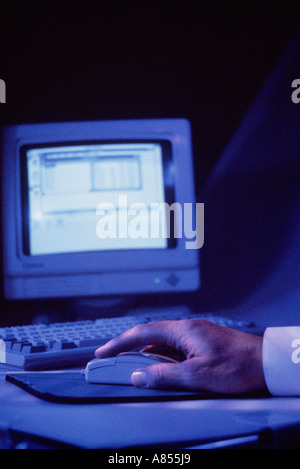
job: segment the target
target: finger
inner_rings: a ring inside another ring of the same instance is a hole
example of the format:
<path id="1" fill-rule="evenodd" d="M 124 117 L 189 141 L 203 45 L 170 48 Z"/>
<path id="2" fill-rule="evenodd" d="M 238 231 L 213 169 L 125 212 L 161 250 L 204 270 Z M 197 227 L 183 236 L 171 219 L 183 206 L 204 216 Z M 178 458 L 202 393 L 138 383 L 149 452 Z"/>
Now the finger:
<path id="1" fill-rule="evenodd" d="M 111 340 L 96 350 L 95 354 L 97 358 L 104 358 L 109 356 L 113 356 L 119 353 L 131 350 L 144 345 L 158 345 L 165 344 L 175 348 L 176 343 L 174 331 L 177 321 L 159 321 L 145 324 L 141 324 L 123 333 L 119 336 Z"/>
<path id="2" fill-rule="evenodd" d="M 167 363 L 161 363 L 153 365 L 135 371 L 131 376 L 131 381 L 134 386 L 139 387 L 157 389 L 175 388 L 178 389 L 189 389 L 190 379 L 187 380 L 186 369 L 182 365 L 182 363 L 169 364 Z"/>

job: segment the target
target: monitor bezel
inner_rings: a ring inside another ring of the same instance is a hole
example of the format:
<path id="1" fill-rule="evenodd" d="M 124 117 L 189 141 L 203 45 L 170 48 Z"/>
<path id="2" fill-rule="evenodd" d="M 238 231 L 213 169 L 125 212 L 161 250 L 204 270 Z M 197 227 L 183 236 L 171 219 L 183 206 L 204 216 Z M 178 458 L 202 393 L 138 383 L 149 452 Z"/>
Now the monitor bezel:
<path id="1" fill-rule="evenodd" d="M 191 240 L 184 235 L 176 240 L 176 245 L 173 249 L 146 250 L 136 251 L 133 257 L 131 251 L 119 251 L 117 257 L 106 251 L 35 256 L 26 256 L 23 251 L 23 237 L 20 168 L 20 153 L 23 146 L 57 143 L 61 144 L 78 141 L 115 141 L 119 140 L 168 141 L 171 147 L 174 171 L 175 202 L 195 204 L 195 197 L 191 129 L 190 124 L 186 119 L 174 118 L 172 119 L 143 119 L 116 121 L 84 121 L 22 124 L 7 126 L 2 129 L 2 220 L 3 274 L 4 294 L 8 299 L 45 298 L 55 296 L 57 290 L 59 297 L 118 294 L 118 286 L 121 293 L 161 292 L 166 291 L 191 291 L 199 288 L 201 281 L 198 249 L 186 249 L 186 243 Z M 146 278 L 144 285 L 137 285 L 141 277 Z M 82 269 L 83 261 L 88 268 Z M 88 281 L 91 288 L 85 288 Z M 159 276 L 161 280 L 154 284 Z M 69 286 L 64 289 L 64 283 Z"/>

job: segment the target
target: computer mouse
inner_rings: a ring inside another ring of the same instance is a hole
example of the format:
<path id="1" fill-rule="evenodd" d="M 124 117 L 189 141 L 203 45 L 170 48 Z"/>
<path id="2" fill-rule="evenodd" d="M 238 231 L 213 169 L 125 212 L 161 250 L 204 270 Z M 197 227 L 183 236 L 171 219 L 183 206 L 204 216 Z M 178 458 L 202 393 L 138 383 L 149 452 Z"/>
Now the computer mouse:
<path id="1" fill-rule="evenodd" d="M 86 381 L 89 383 L 98 384 L 108 384 L 131 385 L 131 374 L 138 369 L 155 364 L 163 362 L 168 363 L 177 363 L 176 359 L 155 354 L 151 354 L 142 352 L 124 352 L 126 353 L 121 353 L 116 356 L 100 359 L 94 359 L 87 363 L 86 368 L 84 371 Z"/>

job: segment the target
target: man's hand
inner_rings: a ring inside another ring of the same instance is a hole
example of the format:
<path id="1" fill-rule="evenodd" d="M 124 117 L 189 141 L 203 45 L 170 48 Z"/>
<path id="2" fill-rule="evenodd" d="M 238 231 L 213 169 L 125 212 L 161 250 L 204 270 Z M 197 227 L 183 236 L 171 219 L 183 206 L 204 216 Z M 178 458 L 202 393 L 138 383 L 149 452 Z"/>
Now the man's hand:
<path id="1" fill-rule="evenodd" d="M 195 391 L 209 391 L 219 393 L 238 393 L 254 391 L 266 388 L 262 364 L 262 337 L 241 332 L 212 323 L 202 319 L 193 319 L 191 320 L 169 321 L 161 321 L 138 325 L 110 341 L 95 351 L 96 357 L 103 358 L 143 346 L 147 346 L 146 351 L 155 351 L 157 347 L 166 347 L 183 353 L 184 360 L 177 363 L 160 363 L 135 371 L 131 377 L 132 384 L 140 387 L 155 388 L 178 388 Z"/>

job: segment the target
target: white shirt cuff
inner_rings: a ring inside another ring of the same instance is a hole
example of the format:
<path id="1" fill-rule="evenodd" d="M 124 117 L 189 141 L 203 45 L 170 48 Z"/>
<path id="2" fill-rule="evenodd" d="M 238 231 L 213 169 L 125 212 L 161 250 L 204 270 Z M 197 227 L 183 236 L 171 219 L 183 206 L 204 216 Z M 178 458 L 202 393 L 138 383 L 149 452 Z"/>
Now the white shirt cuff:
<path id="1" fill-rule="evenodd" d="M 300 396 L 300 326 L 293 326 L 291 327 L 271 327 L 266 329 L 263 338 L 263 366 L 265 379 L 268 390 L 272 395 L 285 396 Z"/>

